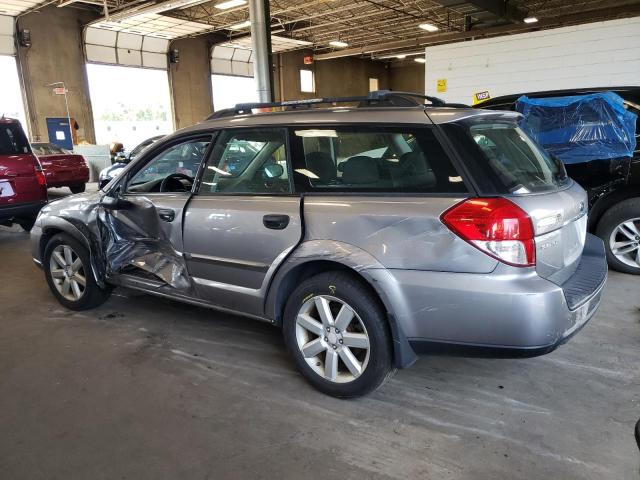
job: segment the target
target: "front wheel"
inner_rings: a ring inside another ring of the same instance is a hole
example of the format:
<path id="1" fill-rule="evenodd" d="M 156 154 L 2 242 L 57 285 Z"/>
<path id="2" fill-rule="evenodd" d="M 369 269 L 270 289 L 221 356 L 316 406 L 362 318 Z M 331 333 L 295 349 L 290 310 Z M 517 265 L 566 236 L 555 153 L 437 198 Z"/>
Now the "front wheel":
<path id="1" fill-rule="evenodd" d="M 86 184 L 81 184 L 79 185 L 74 185 L 69 187 L 69 188 L 73 194 L 76 194 L 85 192 L 86 186 Z"/>
<path id="2" fill-rule="evenodd" d="M 43 266 L 46 278 L 51 291 L 60 303 L 71 310 L 84 310 L 99 306 L 109 298 L 111 292 L 111 288 L 101 288 L 97 283 L 94 278 L 87 248 L 75 239 L 65 234 L 58 234 L 51 238 L 45 247 Z"/>
<path id="3" fill-rule="evenodd" d="M 329 395 L 345 398 L 361 396 L 375 390 L 393 373 L 391 337 L 385 315 L 378 299 L 363 282 L 353 275 L 342 272 L 326 272 L 307 279 L 294 291 L 286 305 L 283 328 L 285 342 L 298 368 L 308 381 L 319 390 Z"/>
<path id="4" fill-rule="evenodd" d="M 603 216 L 598 225 L 597 232 L 598 236 L 604 241 L 609 265 L 614 269 L 626 273 L 640 275 L 640 198 L 632 198 L 621 202 L 610 208 Z"/>

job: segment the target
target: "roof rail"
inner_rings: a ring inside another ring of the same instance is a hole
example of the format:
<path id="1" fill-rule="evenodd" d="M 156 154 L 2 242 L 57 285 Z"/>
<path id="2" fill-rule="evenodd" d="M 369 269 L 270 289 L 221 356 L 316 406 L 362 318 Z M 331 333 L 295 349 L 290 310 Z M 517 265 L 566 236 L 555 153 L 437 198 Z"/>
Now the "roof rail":
<path id="1" fill-rule="evenodd" d="M 371 91 L 367 96 L 336 97 L 318 98 L 300 100 L 259 103 L 245 103 L 237 104 L 232 108 L 224 109 L 214 113 L 206 118 L 209 120 L 243 114 L 250 114 L 255 109 L 280 108 L 289 108 L 293 109 L 306 108 L 310 108 L 316 105 L 326 104 L 351 103 L 358 103 L 358 108 L 374 106 L 391 106 L 398 107 L 425 106 L 423 102 L 419 102 L 415 99 L 420 99 L 429 101 L 431 106 L 440 107 L 445 106 L 460 107 L 463 105 L 457 104 L 448 104 L 442 99 L 435 97 L 411 92 L 407 92 L 383 90 Z"/>

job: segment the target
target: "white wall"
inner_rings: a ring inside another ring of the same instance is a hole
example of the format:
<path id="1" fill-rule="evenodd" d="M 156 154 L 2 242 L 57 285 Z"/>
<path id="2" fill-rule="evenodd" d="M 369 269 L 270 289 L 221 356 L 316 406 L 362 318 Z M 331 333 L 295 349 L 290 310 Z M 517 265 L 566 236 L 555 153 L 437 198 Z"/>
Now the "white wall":
<path id="1" fill-rule="evenodd" d="M 640 85 L 640 16 L 635 18 L 615 20 L 486 39 L 435 46 L 426 48 L 425 81 L 427 94 L 438 96 L 450 102 L 459 102 L 471 104 L 474 93 L 487 90 L 492 97 L 515 93 L 586 87 Z M 447 92 L 437 92 L 436 84 L 438 79 L 447 79 Z"/>

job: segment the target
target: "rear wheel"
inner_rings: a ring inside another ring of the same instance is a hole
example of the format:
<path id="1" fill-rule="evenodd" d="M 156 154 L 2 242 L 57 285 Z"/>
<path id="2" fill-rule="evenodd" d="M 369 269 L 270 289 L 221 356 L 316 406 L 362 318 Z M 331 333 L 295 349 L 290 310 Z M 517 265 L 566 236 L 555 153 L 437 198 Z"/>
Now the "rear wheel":
<path id="1" fill-rule="evenodd" d="M 610 208 L 603 216 L 598 225 L 597 234 L 605 242 L 608 264 L 614 269 L 625 273 L 640 274 L 640 198 L 633 198 L 621 202 Z"/>
<path id="2" fill-rule="evenodd" d="M 87 248 L 75 239 L 65 234 L 60 234 L 51 238 L 47 244 L 45 249 L 43 265 L 47 281 L 52 292 L 61 304 L 72 310 L 83 310 L 96 307 L 105 302 L 110 297 L 111 288 L 101 288 L 96 282 L 94 278 Z"/>
<path id="3" fill-rule="evenodd" d="M 78 185 L 74 185 L 69 187 L 69 188 L 73 194 L 77 194 L 80 193 L 85 192 L 86 186 L 86 184 L 82 184 Z"/>
<path id="4" fill-rule="evenodd" d="M 341 272 L 326 272 L 305 280 L 291 295 L 286 307 L 283 327 L 285 340 L 298 368 L 308 381 L 322 392 L 333 396 L 346 398 L 360 396 L 375 390 L 393 373 L 391 338 L 383 310 L 376 296 L 355 276 Z"/>

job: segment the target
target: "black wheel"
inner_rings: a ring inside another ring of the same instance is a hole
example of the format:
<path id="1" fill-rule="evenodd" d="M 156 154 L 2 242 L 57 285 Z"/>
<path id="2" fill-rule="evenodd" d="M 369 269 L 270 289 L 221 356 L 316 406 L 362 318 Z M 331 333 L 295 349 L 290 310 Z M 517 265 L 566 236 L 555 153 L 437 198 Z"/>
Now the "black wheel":
<path id="1" fill-rule="evenodd" d="M 34 225 L 36 218 L 37 217 L 32 217 L 30 218 L 23 218 L 16 220 L 16 221 L 25 232 L 30 232 Z"/>
<path id="2" fill-rule="evenodd" d="M 61 304 L 72 310 L 83 310 L 97 307 L 106 301 L 110 296 L 111 288 L 101 288 L 94 279 L 87 248 L 75 239 L 65 234 L 58 234 L 51 238 L 47 244 L 44 252 L 43 267 L 48 284 L 52 292 Z"/>
<path id="3" fill-rule="evenodd" d="M 384 311 L 376 295 L 356 276 L 348 273 L 333 271 L 319 274 L 306 280 L 295 289 L 286 304 L 283 326 L 283 331 L 285 342 L 298 368 L 308 381 L 319 390 L 331 396 L 346 398 L 364 395 L 378 388 L 395 370 L 392 366 L 392 341 Z"/>
<path id="4" fill-rule="evenodd" d="M 81 184 L 79 185 L 74 185 L 69 187 L 69 188 L 73 194 L 76 194 L 85 192 L 86 186 L 86 184 Z"/>
<path id="5" fill-rule="evenodd" d="M 621 272 L 640 275 L 640 198 L 631 198 L 618 203 L 605 212 L 598 224 L 597 235 L 604 241 L 609 267 Z"/>

